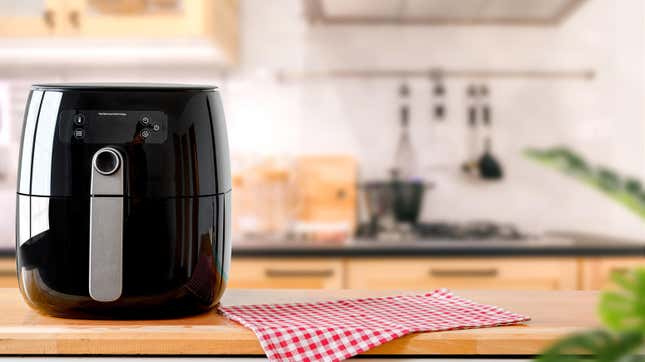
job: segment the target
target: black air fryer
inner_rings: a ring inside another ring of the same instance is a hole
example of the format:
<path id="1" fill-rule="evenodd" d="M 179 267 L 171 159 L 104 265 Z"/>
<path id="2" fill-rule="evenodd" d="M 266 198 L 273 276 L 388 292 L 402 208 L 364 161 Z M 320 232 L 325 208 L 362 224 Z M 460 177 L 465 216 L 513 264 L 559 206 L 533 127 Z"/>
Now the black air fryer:
<path id="1" fill-rule="evenodd" d="M 216 87 L 183 85 L 71 84 L 44 84 L 32 86 L 26 112 L 22 140 L 17 193 L 17 265 L 20 288 L 26 301 L 40 312 L 63 317 L 98 318 L 151 318 L 184 315 L 205 311 L 217 304 L 226 286 L 231 251 L 230 230 L 231 181 L 226 127 L 220 98 Z"/>

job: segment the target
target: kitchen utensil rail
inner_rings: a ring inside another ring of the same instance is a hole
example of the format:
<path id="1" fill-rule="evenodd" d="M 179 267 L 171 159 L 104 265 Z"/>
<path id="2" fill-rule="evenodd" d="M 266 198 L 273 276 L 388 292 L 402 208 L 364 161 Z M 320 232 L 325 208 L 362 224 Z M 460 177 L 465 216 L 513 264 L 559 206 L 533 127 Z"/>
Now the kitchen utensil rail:
<path id="1" fill-rule="evenodd" d="M 415 78 L 427 78 L 440 74 L 442 78 L 490 79 L 496 78 L 503 79 L 538 79 L 561 80 L 575 80 L 590 81 L 594 79 L 596 74 L 595 70 L 591 69 L 555 70 L 531 69 L 467 69 L 451 68 L 444 69 L 431 68 L 427 69 L 376 69 L 370 70 L 348 69 L 335 69 L 308 71 L 291 71 L 281 70 L 276 72 L 275 76 L 280 81 L 320 80 L 329 79 L 362 79 L 385 78 L 404 79 Z"/>

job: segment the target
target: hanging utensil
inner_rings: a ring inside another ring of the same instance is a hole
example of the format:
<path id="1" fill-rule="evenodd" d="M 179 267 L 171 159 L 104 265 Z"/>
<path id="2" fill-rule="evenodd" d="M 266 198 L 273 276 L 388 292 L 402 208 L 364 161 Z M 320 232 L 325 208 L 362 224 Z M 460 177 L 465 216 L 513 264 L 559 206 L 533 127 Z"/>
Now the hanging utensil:
<path id="1" fill-rule="evenodd" d="M 483 136 L 483 153 L 478 162 L 478 166 L 480 177 L 490 180 L 501 179 L 503 176 L 503 169 L 500 163 L 492 152 L 492 114 L 490 105 L 488 101 L 485 99 L 481 106 Z M 485 98 L 488 94 L 488 89 L 484 84 L 480 89 L 480 95 Z"/>
<path id="2" fill-rule="evenodd" d="M 400 134 L 394 156 L 394 170 L 400 178 L 407 181 L 418 177 L 417 153 L 412 144 L 409 128 L 410 109 L 409 100 L 410 90 L 408 85 L 405 81 L 399 88 L 399 95 L 401 99 L 401 104 L 399 110 L 399 114 Z"/>
<path id="3" fill-rule="evenodd" d="M 441 70 L 432 70 L 430 73 L 430 79 L 432 83 L 432 102 L 433 100 L 432 113 L 433 119 L 436 121 L 440 121 L 444 120 L 446 112 L 445 101 L 444 97 L 446 92 L 442 79 Z"/>
<path id="4" fill-rule="evenodd" d="M 474 174 L 477 169 L 477 165 L 479 154 L 478 149 L 479 137 L 478 139 L 477 120 L 477 105 L 476 101 L 477 93 L 475 86 L 471 84 L 471 85 L 467 87 L 466 93 L 467 97 L 467 109 L 466 113 L 467 117 L 467 130 L 466 132 L 467 136 L 466 140 L 467 154 L 467 158 L 462 165 L 462 169 L 465 173 Z"/>

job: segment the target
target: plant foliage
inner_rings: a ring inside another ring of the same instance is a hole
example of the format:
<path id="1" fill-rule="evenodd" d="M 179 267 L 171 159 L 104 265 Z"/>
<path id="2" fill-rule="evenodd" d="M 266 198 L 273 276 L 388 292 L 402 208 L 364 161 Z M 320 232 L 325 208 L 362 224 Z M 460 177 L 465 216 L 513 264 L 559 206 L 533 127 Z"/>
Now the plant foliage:
<path id="1" fill-rule="evenodd" d="M 541 362 L 571 362 L 575 361 L 622 362 L 645 361 L 644 347 L 645 343 L 645 269 L 637 269 L 624 273 L 619 272 L 613 273 L 612 278 L 617 288 L 613 290 L 604 292 L 601 296 L 598 311 L 600 317 L 606 328 L 571 335 L 556 343 L 541 355 L 537 360 Z"/>

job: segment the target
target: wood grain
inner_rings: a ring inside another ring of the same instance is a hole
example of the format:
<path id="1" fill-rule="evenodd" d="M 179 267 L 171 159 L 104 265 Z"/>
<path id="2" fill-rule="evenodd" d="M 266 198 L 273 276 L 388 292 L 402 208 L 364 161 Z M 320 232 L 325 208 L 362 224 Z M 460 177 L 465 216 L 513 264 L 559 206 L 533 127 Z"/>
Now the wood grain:
<path id="1" fill-rule="evenodd" d="M 350 230 L 353 230 L 356 224 L 356 204 L 357 162 L 354 157 L 343 155 L 307 155 L 296 158 L 295 175 L 296 184 L 295 188 L 298 192 L 298 197 L 300 201 L 298 216 L 300 221 L 312 223 L 331 223 L 346 222 Z"/>
<path id="2" fill-rule="evenodd" d="M 606 257 L 602 258 L 585 258 L 580 260 L 580 289 L 585 290 L 600 290 L 612 287 L 612 274 L 617 273 L 624 273 L 628 271 L 639 267 L 641 268 L 645 266 L 645 258 L 639 257 Z"/>
<path id="3" fill-rule="evenodd" d="M 371 290 L 424 288 L 429 290 L 438 288 L 492 290 L 577 290 L 577 260 L 573 258 L 525 258 L 519 259 L 507 258 L 391 258 L 385 260 L 381 258 L 366 258 L 347 261 L 348 288 L 353 289 Z"/>
<path id="4" fill-rule="evenodd" d="M 341 289 L 343 285 L 343 261 L 321 258 L 293 259 L 271 258 L 234 258 L 231 265 L 230 279 L 228 285 L 233 288 L 260 288 L 283 289 Z"/>
<path id="5" fill-rule="evenodd" d="M 212 312 L 197 316 L 179 319 L 148 321 L 107 321 L 59 319 L 38 314 L 25 304 L 16 289 L 0 289 L 0 354 L 50 354 L 121 355 L 126 354 L 149 355 L 200 355 L 263 354 L 260 345 L 252 332 Z M 502 327 L 431 333 L 418 333 L 395 340 L 371 350 L 367 354 L 407 355 L 459 354 L 478 355 L 534 355 L 558 338 L 568 333 L 597 326 L 595 307 L 597 296 L 595 292 L 530 292 L 458 291 L 459 295 L 484 303 L 494 304 L 533 317 L 532 321 L 522 325 Z M 328 300 L 332 299 L 399 294 L 395 291 L 369 291 L 237 290 L 233 289 L 226 292 L 223 303 L 229 305 Z"/>

